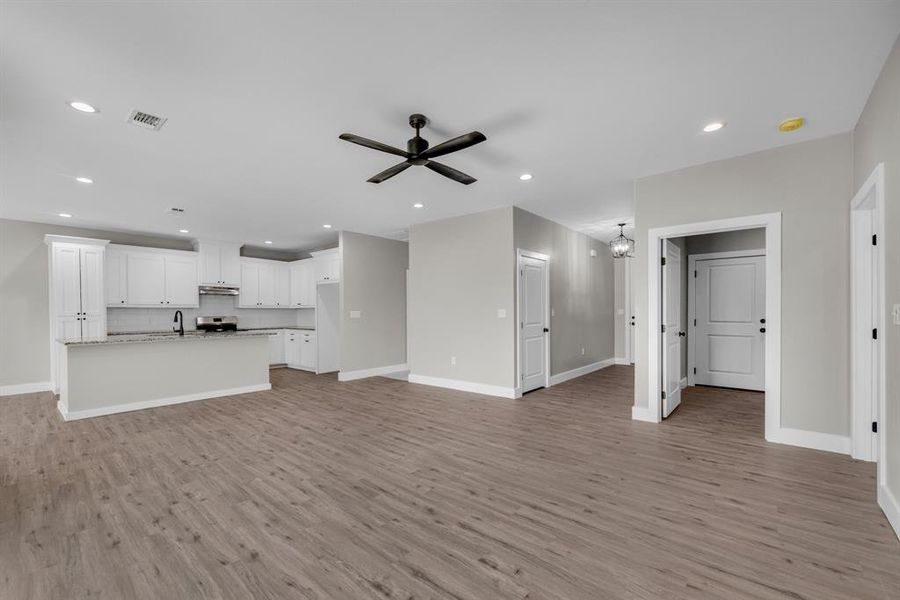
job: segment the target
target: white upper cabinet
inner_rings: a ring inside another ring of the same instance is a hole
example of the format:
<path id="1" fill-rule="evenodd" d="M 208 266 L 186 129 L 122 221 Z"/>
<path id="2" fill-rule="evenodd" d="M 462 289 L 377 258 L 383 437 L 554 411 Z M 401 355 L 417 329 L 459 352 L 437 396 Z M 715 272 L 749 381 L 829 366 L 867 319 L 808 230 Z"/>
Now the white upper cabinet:
<path id="1" fill-rule="evenodd" d="M 81 248 L 80 258 L 81 298 L 81 308 L 82 316 L 97 318 L 103 316 L 105 319 L 106 310 L 104 276 L 104 261 L 105 249 L 101 247 L 89 247 Z"/>
<path id="2" fill-rule="evenodd" d="M 276 289 L 275 266 L 270 264 L 262 264 L 259 270 L 259 301 L 261 307 L 274 307 L 276 302 Z"/>
<path id="3" fill-rule="evenodd" d="M 313 259 L 305 259 L 291 263 L 290 268 L 290 305 L 295 308 L 315 307 L 315 293 L 316 277 Z"/>
<path id="4" fill-rule="evenodd" d="M 51 326 L 55 337 L 73 340 L 103 338 L 106 334 L 106 309 L 104 275 L 105 271 L 104 261 L 106 241 L 48 235 L 44 237 L 51 250 L 50 276 L 51 300 Z M 55 362 L 52 366 L 55 373 Z"/>
<path id="5" fill-rule="evenodd" d="M 291 283 L 289 265 L 281 261 L 277 261 L 243 257 L 241 261 L 241 269 L 239 303 L 239 307 L 246 308 L 291 308 Z"/>
<path id="6" fill-rule="evenodd" d="M 337 282 L 340 278 L 340 259 L 339 248 L 332 249 L 310 253 L 312 254 L 315 267 L 315 278 L 317 282 Z"/>
<path id="7" fill-rule="evenodd" d="M 107 306 L 191 308 L 199 306 L 199 273 L 200 269 L 198 253 L 182 251 L 153 249 L 125 246 L 110 246 L 106 259 L 105 273 L 110 280 L 105 286 Z"/>
<path id="8" fill-rule="evenodd" d="M 256 308 L 260 307 L 259 289 L 259 277 L 260 265 L 254 262 L 242 261 L 240 270 L 240 274 L 239 306 L 246 308 Z"/>
<path id="9" fill-rule="evenodd" d="M 241 275 L 240 244 L 225 242 L 199 240 L 194 246 L 200 256 L 201 278 L 202 285 L 222 285 L 239 286 L 241 281 Z"/>
<path id="10" fill-rule="evenodd" d="M 289 266 L 285 264 L 275 266 L 275 304 L 276 308 L 291 308 L 291 275 Z"/>

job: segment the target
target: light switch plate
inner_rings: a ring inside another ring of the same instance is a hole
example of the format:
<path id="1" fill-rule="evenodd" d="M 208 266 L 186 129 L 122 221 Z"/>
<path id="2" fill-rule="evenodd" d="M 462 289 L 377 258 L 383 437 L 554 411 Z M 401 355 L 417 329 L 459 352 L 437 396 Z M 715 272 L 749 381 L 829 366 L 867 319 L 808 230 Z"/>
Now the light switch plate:
<path id="1" fill-rule="evenodd" d="M 892 309 L 893 323 L 895 325 L 900 325 L 900 304 L 894 304 Z"/>
<path id="2" fill-rule="evenodd" d="M 507 313 L 506 309 L 498 309 L 497 312 L 497 317 L 500 318 L 506 318 L 507 314 Z"/>
<path id="3" fill-rule="evenodd" d="M 352 319 L 357 319 L 361 318 L 361 311 L 357 311 L 351 310 L 348 316 Z"/>

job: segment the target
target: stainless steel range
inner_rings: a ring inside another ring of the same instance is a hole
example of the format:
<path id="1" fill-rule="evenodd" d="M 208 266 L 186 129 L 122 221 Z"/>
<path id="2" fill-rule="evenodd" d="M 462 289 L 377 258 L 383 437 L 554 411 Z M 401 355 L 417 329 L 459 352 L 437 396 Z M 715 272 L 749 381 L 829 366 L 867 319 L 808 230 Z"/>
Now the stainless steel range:
<path id="1" fill-rule="evenodd" d="M 214 332 L 237 331 L 238 319 L 236 316 L 201 316 L 196 318 L 196 330 L 204 332 Z"/>

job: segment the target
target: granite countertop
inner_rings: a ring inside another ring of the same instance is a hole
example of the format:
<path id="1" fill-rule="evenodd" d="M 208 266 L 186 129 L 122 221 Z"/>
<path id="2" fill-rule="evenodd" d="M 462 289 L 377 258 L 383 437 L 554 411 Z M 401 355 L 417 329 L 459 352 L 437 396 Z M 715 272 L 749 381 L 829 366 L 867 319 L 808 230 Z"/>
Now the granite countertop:
<path id="1" fill-rule="evenodd" d="M 270 335 L 264 331 L 260 330 L 248 331 L 215 332 L 211 333 L 193 331 L 187 331 L 181 336 L 173 332 L 116 333 L 109 334 L 106 338 L 91 340 L 73 340 L 59 339 L 58 341 L 67 346 L 80 346 L 114 344 L 147 343 L 201 341 L 230 338 L 257 337 L 264 337 Z"/>
<path id="2" fill-rule="evenodd" d="M 274 327 L 261 327 L 241 328 L 247 331 L 276 330 L 294 330 L 315 331 L 315 326 L 276 326 Z"/>

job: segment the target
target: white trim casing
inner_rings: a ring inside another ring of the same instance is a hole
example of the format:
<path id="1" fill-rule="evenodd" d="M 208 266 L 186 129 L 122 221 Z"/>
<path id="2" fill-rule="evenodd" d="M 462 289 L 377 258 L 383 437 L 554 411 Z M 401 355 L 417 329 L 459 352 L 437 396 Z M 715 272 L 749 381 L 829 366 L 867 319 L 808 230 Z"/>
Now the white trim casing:
<path id="1" fill-rule="evenodd" d="M 344 382 L 373 377 L 386 375 L 403 371 L 408 371 L 409 367 L 406 363 L 349 371 L 342 371 L 338 373 L 338 380 Z"/>
<path id="2" fill-rule="evenodd" d="M 648 323 L 645 331 L 648 341 L 648 390 L 647 407 L 637 407 L 632 417 L 659 423 L 661 419 L 660 343 L 661 271 L 659 267 L 662 256 L 661 241 L 668 238 L 763 227 L 766 231 L 766 308 L 767 328 L 765 361 L 766 365 L 765 424 L 766 440 L 773 439 L 781 427 L 781 226 L 782 216 L 780 212 L 649 229 L 647 243 L 648 306 Z"/>
<path id="3" fill-rule="evenodd" d="M 44 382 L 37 382 L 0 386 L 0 397 L 52 391 L 53 387 L 52 383 L 49 381 Z"/>
<path id="4" fill-rule="evenodd" d="M 686 377 L 682 377 L 680 381 L 680 385 L 681 389 L 688 387 L 688 378 Z"/>
<path id="5" fill-rule="evenodd" d="M 609 358 L 601 361 L 596 362 L 554 375 L 550 375 L 550 386 L 556 385 L 575 378 L 606 368 L 615 364 L 623 364 L 616 362 L 620 359 Z"/>
<path id="6" fill-rule="evenodd" d="M 408 380 L 411 383 L 420 384 L 486 395 L 513 399 L 521 397 L 521 392 L 518 388 L 508 387 L 458 380 L 413 374 L 411 373 Z"/>
<path id="7" fill-rule="evenodd" d="M 619 365 L 627 365 L 625 366 L 631 365 L 631 362 L 626 358 L 621 357 L 618 357 L 614 358 L 614 364 Z"/>
<path id="8" fill-rule="evenodd" d="M 882 510 L 893 529 L 896 535 L 900 538 L 900 503 L 887 486 L 882 483 L 878 485 L 877 492 L 877 501 L 879 506 Z"/>
<path id="9" fill-rule="evenodd" d="M 544 307 L 545 313 L 544 320 L 547 330 L 551 329 L 550 314 L 551 316 L 550 301 L 550 257 L 545 254 L 517 248 L 516 253 L 515 279 L 516 283 L 516 323 L 521 321 L 521 297 L 522 277 L 520 273 L 522 268 L 521 259 L 525 257 L 545 261 L 544 282 Z M 516 381 L 517 389 L 521 389 L 523 381 L 521 362 L 522 349 L 521 344 L 521 327 L 516 327 L 515 331 L 516 371 Z M 544 333 L 545 371 L 544 388 L 552 386 L 550 372 L 551 368 L 550 347 L 550 338 L 551 332 Z"/>
<path id="10" fill-rule="evenodd" d="M 659 419 L 658 415 L 654 415 L 649 409 L 644 407 L 632 406 L 632 420 L 642 421 L 646 422 L 655 423 L 659 423 Z"/>
<path id="11" fill-rule="evenodd" d="M 57 406 L 60 413 L 65 421 L 75 420 L 159 407 L 207 399 L 237 395 L 268 390 L 272 389 L 270 383 L 218 390 L 131 403 L 107 406 L 98 408 L 75 411 L 67 411 L 62 401 L 58 401 Z"/>
<path id="12" fill-rule="evenodd" d="M 691 339 L 696 333 L 696 328 L 694 324 L 696 320 L 696 279 L 693 275 L 697 268 L 696 262 L 700 260 L 711 260 L 729 258 L 741 258 L 755 256 L 766 256 L 765 248 L 752 250 L 734 251 L 688 255 L 688 322 L 687 326 L 688 338 L 687 384 L 691 386 L 695 385 L 694 372 L 696 365 L 695 353 L 697 343 L 695 338 L 692 344 Z"/>

